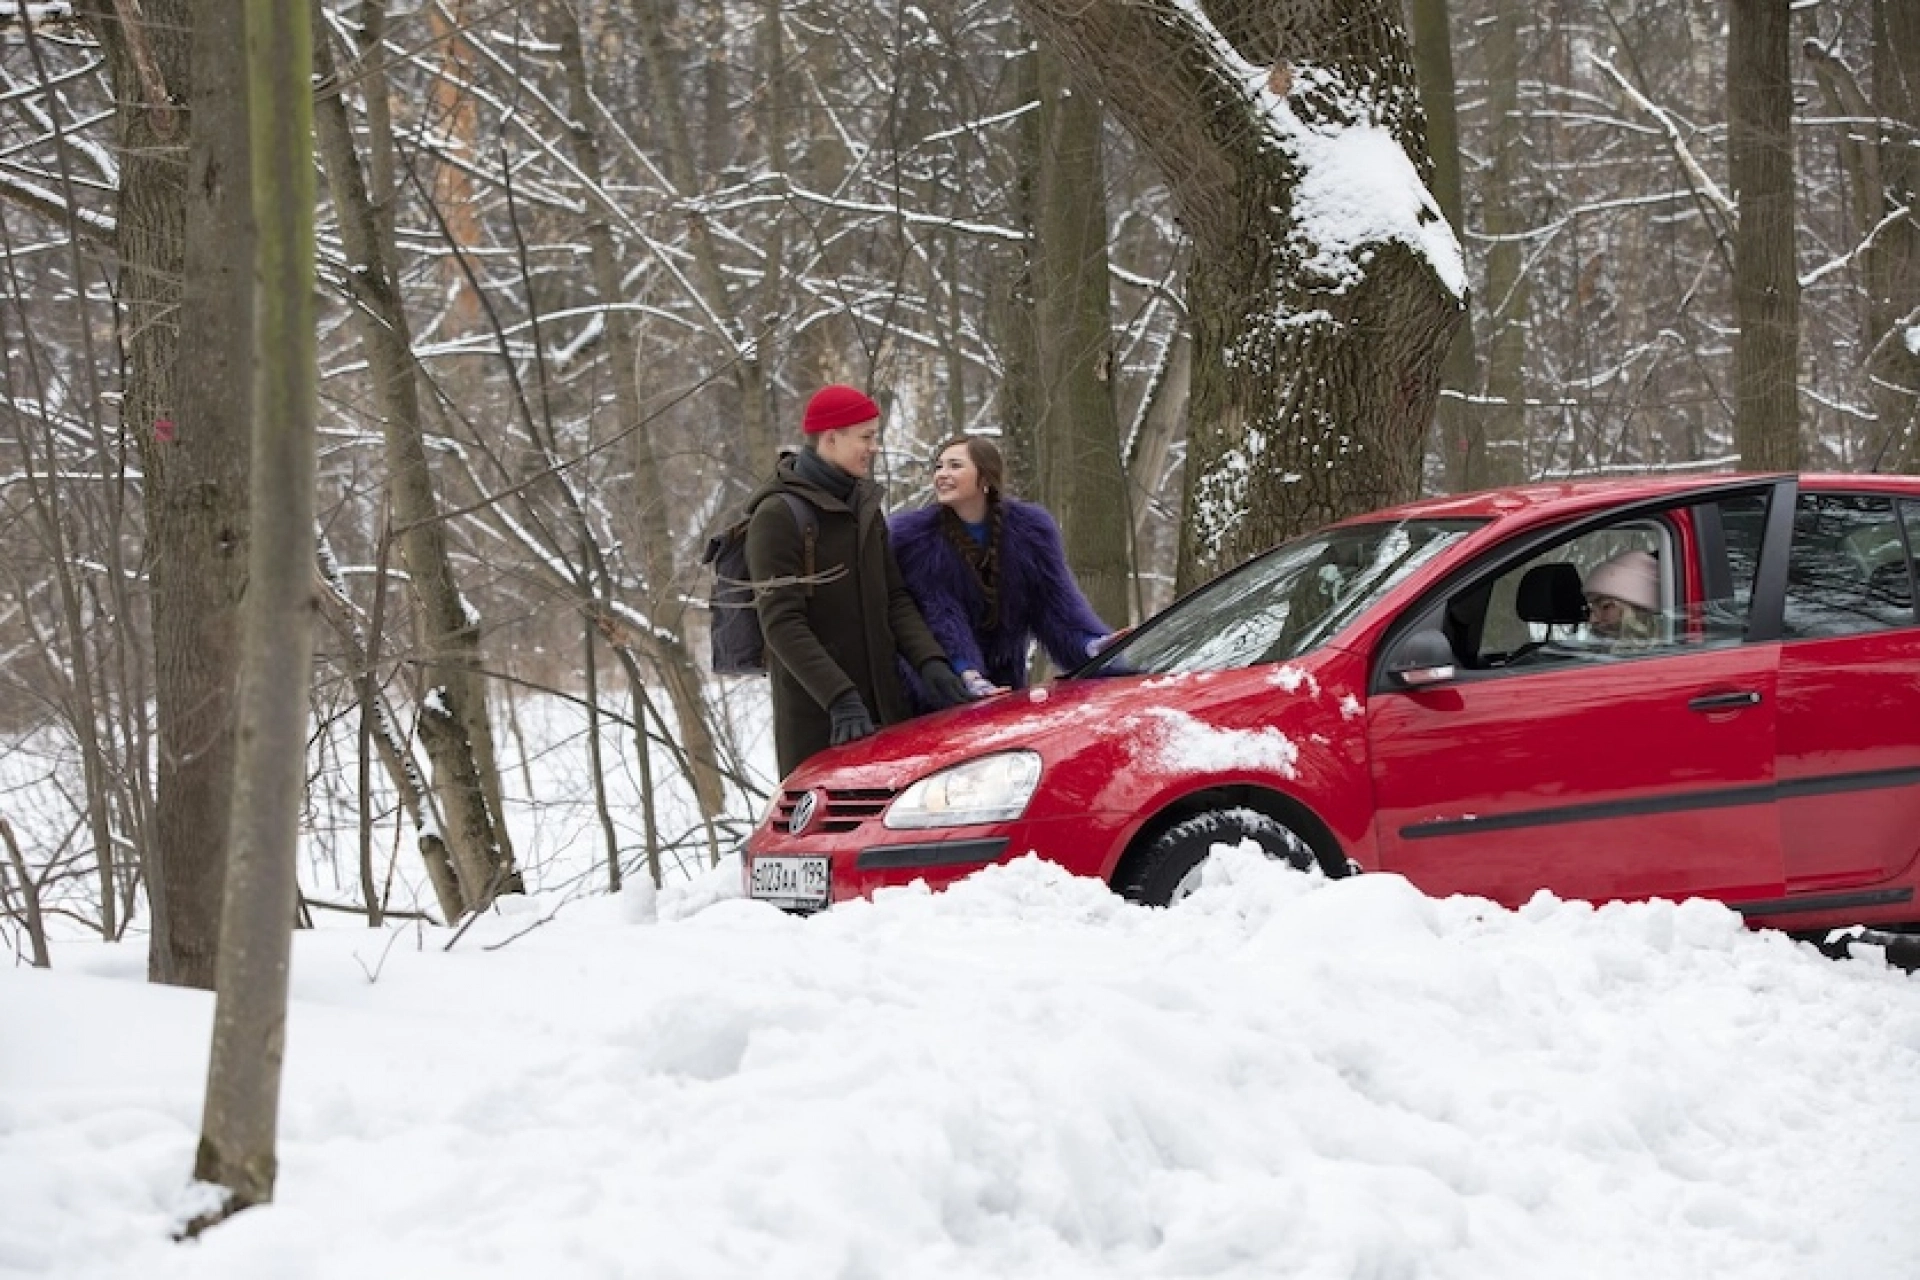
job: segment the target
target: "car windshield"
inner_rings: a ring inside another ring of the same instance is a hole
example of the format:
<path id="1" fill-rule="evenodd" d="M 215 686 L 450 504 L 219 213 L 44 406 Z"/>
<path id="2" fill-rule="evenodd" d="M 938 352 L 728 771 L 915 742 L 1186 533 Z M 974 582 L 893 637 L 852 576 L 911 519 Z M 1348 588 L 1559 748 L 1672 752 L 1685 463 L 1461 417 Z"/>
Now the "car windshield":
<path id="1" fill-rule="evenodd" d="M 1409 575 L 1483 523 L 1464 519 L 1424 519 L 1354 525 L 1326 530 L 1282 546 L 1225 575 L 1170 607 L 1078 674 L 1086 677 L 1217 671 L 1291 660 L 1317 647 Z"/>

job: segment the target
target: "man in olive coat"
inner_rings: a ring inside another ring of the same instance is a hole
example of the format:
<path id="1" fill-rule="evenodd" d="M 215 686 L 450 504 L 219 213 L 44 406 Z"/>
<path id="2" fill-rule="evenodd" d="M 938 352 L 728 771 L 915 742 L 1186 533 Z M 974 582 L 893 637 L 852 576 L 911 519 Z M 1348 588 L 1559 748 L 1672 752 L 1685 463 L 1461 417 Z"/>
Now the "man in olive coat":
<path id="1" fill-rule="evenodd" d="M 905 587 L 892 552 L 878 490 L 868 477 L 879 450 L 880 409 L 857 388 L 830 384 L 811 397 L 804 415 L 805 448 L 780 460 L 774 479 L 752 496 L 746 550 L 770 675 L 777 765 L 783 778 L 809 756 L 907 718 L 912 712 L 896 673 L 896 653 L 910 662 L 939 706 L 953 705 L 969 697 Z M 817 525 L 810 567 L 805 532 L 787 501 L 766 501 L 783 491 L 812 506 Z"/>

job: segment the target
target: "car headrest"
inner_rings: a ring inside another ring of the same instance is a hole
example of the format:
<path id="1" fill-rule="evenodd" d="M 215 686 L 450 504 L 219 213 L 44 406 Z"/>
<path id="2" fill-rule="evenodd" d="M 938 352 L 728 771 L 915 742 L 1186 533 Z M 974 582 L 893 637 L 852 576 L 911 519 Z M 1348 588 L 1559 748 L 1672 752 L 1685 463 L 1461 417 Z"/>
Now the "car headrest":
<path id="1" fill-rule="evenodd" d="M 1552 562 L 1531 567 L 1524 573 L 1517 590 L 1516 609 L 1522 621 L 1552 625 L 1576 625 L 1586 620 L 1587 609 L 1580 573 L 1572 563 Z"/>

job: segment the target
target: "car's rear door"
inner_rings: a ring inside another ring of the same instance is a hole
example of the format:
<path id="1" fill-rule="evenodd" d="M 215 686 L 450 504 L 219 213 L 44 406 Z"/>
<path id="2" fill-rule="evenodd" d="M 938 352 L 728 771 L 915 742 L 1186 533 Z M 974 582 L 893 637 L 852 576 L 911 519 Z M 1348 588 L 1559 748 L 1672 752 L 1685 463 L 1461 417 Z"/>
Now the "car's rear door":
<path id="1" fill-rule="evenodd" d="M 1774 488 L 1762 485 L 1668 508 L 1636 509 L 1612 525 L 1587 521 L 1559 542 L 1538 542 L 1424 607 L 1435 619 L 1479 607 L 1487 614 L 1453 636 L 1472 639 L 1454 680 L 1425 689 L 1398 689 L 1376 679 L 1367 709 L 1380 865 L 1435 893 L 1476 892 L 1515 906 L 1542 888 L 1572 899 L 1707 896 L 1736 901 L 1777 895 L 1783 882 L 1774 789 L 1777 643 L 1749 638 L 1747 622 L 1768 604 L 1754 596 Z M 1487 639 L 1506 624 L 1496 614 L 1516 593 L 1504 585 L 1533 564 L 1558 560 L 1589 570 L 1597 557 L 1623 545 L 1648 551 L 1660 559 L 1665 611 L 1660 639 L 1628 655 L 1588 646 L 1580 632 L 1528 642 L 1509 653 L 1491 652 Z"/>
<path id="2" fill-rule="evenodd" d="M 1884 493 L 1827 490 L 1799 494 L 1786 582 L 1778 730 L 1781 833 L 1790 913 L 1888 905 L 1872 890 L 1911 865 L 1920 847 L 1920 633 L 1914 607 L 1913 558 L 1920 535 L 1920 501 Z M 1910 902 L 1910 888 L 1890 891 Z"/>

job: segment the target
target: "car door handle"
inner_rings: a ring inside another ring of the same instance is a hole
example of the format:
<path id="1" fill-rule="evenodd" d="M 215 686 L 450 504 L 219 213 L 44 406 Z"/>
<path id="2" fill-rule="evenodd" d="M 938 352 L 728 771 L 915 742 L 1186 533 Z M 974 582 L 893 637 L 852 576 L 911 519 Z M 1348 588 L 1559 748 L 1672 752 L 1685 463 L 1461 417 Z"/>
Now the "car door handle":
<path id="1" fill-rule="evenodd" d="M 1746 690 L 1703 695 L 1691 699 L 1688 704 L 1689 710 L 1706 713 L 1759 705 L 1762 701 L 1762 696 L 1758 691 Z"/>

